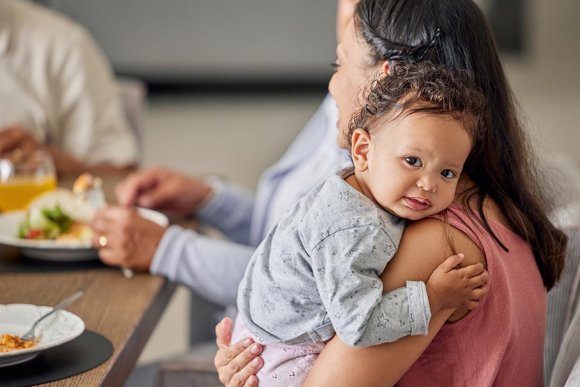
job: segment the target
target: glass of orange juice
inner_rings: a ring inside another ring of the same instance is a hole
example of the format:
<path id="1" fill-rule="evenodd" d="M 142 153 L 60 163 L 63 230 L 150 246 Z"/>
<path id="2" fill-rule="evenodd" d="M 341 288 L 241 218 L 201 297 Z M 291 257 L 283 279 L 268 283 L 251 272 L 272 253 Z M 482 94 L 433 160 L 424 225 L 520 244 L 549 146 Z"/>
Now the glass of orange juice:
<path id="1" fill-rule="evenodd" d="M 37 196 L 45 192 L 50 191 L 55 189 L 57 184 L 56 174 L 54 164 L 51 157 L 47 152 L 40 150 L 36 150 L 28 155 L 18 149 L 10 154 L 0 158 L 0 212 L 23 209 Z"/>

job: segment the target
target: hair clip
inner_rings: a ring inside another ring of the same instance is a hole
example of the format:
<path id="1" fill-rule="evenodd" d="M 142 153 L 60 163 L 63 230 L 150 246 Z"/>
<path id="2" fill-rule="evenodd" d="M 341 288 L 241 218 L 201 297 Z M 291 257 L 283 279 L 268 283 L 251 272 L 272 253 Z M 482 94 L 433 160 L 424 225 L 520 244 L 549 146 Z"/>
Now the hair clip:
<path id="1" fill-rule="evenodd" d="M 438 40 L 441 34 L 441 30 L 438 27 L 433 37 L 427 44 L 417 47 L 415 51 L 411 53 L 411 56 L 415 62 L 419 62 L 423 60 L 424 57 L 428 50 L 434 47 Z"/>

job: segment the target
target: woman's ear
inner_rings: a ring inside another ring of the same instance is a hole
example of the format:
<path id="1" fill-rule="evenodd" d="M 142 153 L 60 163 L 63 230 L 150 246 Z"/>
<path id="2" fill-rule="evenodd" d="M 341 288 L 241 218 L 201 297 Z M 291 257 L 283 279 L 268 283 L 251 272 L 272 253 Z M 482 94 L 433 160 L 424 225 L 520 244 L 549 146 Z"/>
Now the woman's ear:
<path id="1" fill-rule="evenodd" d="M 360 171 L 364 171 L 368 169 L 368 154 L 370 147 L 370 143 L 371 139 L 370 135 L 366 130 L 361 128 L 356 128 L 352 135 L 351 141 L 352 145 L 351 150 L 351 155 L 355 168 Z"/>

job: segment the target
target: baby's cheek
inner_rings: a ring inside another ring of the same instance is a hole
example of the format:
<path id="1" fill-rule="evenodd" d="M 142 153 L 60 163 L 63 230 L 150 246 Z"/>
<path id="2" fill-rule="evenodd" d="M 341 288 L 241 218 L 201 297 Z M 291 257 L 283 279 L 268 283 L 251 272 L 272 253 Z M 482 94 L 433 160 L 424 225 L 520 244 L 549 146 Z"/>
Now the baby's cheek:
<path id="1" fill-rule="evenodd" d="M 446 194 L 442 197 L 440 197 L 438 203 L 434 205 L 431 209 L 433 213 L 429 215 L 432 215 L 438 213 L 446 209 L 453 203 L 454 199 L 454 190 L 453 193 L 447 194 Z"/>

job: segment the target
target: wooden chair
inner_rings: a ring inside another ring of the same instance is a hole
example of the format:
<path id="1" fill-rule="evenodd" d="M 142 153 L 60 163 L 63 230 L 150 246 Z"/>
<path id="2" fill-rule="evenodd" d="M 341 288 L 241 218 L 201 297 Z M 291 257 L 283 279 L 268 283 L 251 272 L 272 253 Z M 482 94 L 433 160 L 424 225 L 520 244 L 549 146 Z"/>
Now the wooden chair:
<path id="1" fill-rule="evenodd" d="M 156 387 L 205 387 L 222 386 L 213 363 L 213 358 L 216 351 L 216 346 L 215 342 L 207 342 L 197 345 L 187 354 L 166 362 L 161 363 L 158 371 Z"/>

